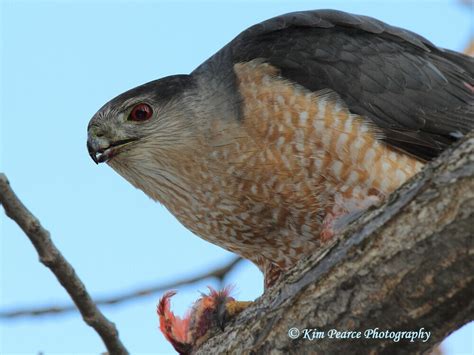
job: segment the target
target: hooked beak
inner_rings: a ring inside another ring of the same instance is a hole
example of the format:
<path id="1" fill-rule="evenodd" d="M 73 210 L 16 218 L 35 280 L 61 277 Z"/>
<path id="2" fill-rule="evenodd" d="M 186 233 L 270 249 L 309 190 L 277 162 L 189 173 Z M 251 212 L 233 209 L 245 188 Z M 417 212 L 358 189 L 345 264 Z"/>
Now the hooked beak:
<path id="1" fill-rule="evenodd" d="M 90 136 L 87 142 L 87 147 L 89 154 L 93 161 L 97 164 L 108 161 L 118 154 L 123 147 L 128 144 L 137 140 L 136 138 L 125 139 L 110 143 L 106 141 L 98 139 Z"/>

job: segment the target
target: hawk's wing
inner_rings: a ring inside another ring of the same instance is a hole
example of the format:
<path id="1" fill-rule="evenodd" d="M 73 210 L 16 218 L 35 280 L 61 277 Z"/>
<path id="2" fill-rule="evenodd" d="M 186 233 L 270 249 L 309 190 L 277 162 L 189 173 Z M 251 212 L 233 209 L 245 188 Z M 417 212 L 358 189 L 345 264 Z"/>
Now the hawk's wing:
<path id="1" fill-rule="evenodd" d="M 391 26 L 374 19 L 331 10 L 321 10 L 286 14 L 263 22 L 244 31 L 223 49 L 227 58 L 231 57 L 234 63 L 260 58 L 280 69 L 281 76 L 297 83 L 313 91 L 329 88 L 336 92 L 347 105 L 350 111 L 368 118 L 380 128 L 387 143 L 424 159 L 428 159 L 437 155 L 449 144 L 474 127 L 474 59 L 461 54 L 438 48 L 422 37 L 412 32 Z"/>

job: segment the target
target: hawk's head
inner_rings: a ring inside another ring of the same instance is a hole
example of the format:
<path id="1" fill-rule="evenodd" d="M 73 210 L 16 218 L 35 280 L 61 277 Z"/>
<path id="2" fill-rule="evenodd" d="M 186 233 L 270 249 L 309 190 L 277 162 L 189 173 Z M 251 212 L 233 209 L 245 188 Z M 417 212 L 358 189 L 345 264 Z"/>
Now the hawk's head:
<path id="1" fill-rule="evenodd" d="M 206 117 L 198 109 L 200 97 L 196 93 L 195 79 L 189 75 L 176 75 L 153 81 L 130 90 L 118 96 L 107 103 L 94 115 L 89 124 L 87 146 L 91 158 L 97 163 L 106 162 L 115 170 L 133 185 L 143 191 L 152 198 L 163 202 L 161 198 L 165 193 L 162 189 L 164 180 L 172 180 L 173 184 L 184 185 L 179 181 L 175 181 L 181 174 L 175 169 L 185 165 L 185 159 L 200 150 L 196 138 L 200 136 L 199 127 L 204 126 L 201 117 Z"/>
<path id="2" fill-rule="evenodd" d="M 89 124 L 87 146 L 91 157 L 96 163 L 111 162 L 112 158 L 119 157 L 123 158 L 132 156 L 140 146 L 151 140 L 162 143 L 164 146 L 169 140 L 180 139 L 180 131 L 190 124 L 191 117 L 186 115 L 187 111 L 184 104 L 186 94 L 193 86 L 193 79 L 188 75 L 176 75 L 153 81 L 130 90 L 118 96 L 107 103 L 94 115 Z"/>

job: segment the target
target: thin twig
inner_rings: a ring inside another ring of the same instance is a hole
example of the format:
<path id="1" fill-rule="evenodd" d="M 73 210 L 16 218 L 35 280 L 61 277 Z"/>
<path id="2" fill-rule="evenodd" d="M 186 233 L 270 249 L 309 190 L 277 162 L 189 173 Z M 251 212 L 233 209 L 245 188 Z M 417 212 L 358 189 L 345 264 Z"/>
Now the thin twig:
<path id="1" fill-rule="evenodd" d="M 226 276 L 242 259 L 237 256 L 225 265 L 198 275 L 191 277 L 184 278 L 174 282 L 163 283 L 156 285 L 131 291 L 125 291 L 116 295 L 107 296 L 100 298 L 94 298 L 95 305 L 116 305 L 139 298 L 149 296 L 166 290 L 175 289 L 182 286 L 191 284 L 202 281 L 209 278 L 215 278 L 222 281 Z M 29 308 L 20 308 L 0 311 L 0 318 L 12 318 L 28 316 L 39 316 L 55 314 L 60 314 L 78 310 L 73 304 L 69 304 L 62 306 L 55 305 Z"/>
<path id="2" fill-rule="evenodd" d="M 56 247 L 51 240 L 49 232 L 42 227 L 39 221 L 23 204 L 18 198 L 13 191 L 6 176 L 0 172 L 0 202 L 4 207 L 6 215 L 16 222 L 29 238 L 33 244 L 37 251 L 41 262 L 51 270 L 71 297 L 81 313 L 84 320 L 87 324 L 95 329 L 102 339 L 110 355 L 111 354 L 128 354 L 128 352 L 119 339 L 118 332 L 114 324 L 109 321 L 99 310 L 86 290 L 85 286 L 76 274 L 73 268 Z"/>

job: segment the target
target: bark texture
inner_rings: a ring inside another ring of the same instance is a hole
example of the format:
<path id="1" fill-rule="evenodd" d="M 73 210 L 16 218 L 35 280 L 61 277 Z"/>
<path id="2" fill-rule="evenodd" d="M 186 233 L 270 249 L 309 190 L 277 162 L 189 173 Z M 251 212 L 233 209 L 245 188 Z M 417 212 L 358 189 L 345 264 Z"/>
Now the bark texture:
<path id="1" fill-rule="evenodd" d="M 270 289 L 250 307 L 238 316 L 223 332 L 219 331 L 197 350 L 197 354 L 224 353 L 255 354 L 259 353 L 290 354 L 318 353 L 322 354 L 421 353 L 429 351 L 449 334 L 474 318 L 474 239 L 474 135 L 472 131 L 464 140 L 430 164 L 419 174 L 389 197 L 385 204 L 369 211 L 317 254 L 299 263 L 297 267 L 286 274 L 281 283 Z M 426 342 L 419 340 L 366 339 L 364 331 L 376 328 L 382 331 L 417 331 L 421 328 L 432 333 Z M 342 331 L 362 331 L 360 339 L 337 339 L 328 337 L 330 329 Z M 311 340 L 303 339 L 304 329 L 316 329 L 324 334 L 324 338 Z M 302 334 L 296 339 L 291 339 L 287 332 L 295 326 Z"/>

